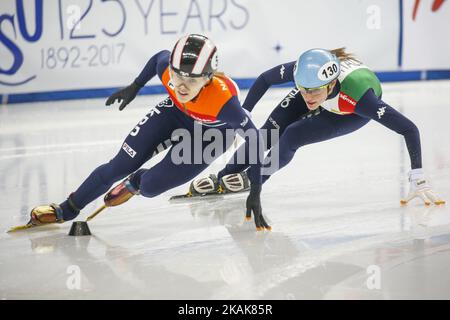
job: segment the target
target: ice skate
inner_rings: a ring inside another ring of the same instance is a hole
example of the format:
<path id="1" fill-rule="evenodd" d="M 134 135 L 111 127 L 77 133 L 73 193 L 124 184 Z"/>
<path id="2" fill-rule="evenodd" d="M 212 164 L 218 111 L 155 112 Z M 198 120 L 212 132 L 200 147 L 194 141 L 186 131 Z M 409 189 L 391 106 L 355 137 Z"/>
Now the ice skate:
<path id="1" fill-rule="evenodd" d="M 63 223 L 64 221 L 62 218 L 62 210 L 60 206 L 53 203 L 49 205 L 44 205 L 38 206 L 32 209 L 30 215 L 30 219 L 28 223 L 24 225 L 13 227 L 7 231 L 8 233 L 32 228 L 40 226 L 45 225 L 56 223 Z"/>
<path id="2" fill-rule="evenodd" d="M 241 173 L 232 174 L 222 177 L 219 181 L 216 175 L 212 174 L 207 177 L 193 180 L 190 185 L 187 193 L 182 195 L 176 195 L 171 197 L 170 200 L 185 199 L 201 197 L 206 197 L 226 195 L 228 194 L 244 192 L 249 190 L 250 184 L 249 180 L 245 171 Z"/>

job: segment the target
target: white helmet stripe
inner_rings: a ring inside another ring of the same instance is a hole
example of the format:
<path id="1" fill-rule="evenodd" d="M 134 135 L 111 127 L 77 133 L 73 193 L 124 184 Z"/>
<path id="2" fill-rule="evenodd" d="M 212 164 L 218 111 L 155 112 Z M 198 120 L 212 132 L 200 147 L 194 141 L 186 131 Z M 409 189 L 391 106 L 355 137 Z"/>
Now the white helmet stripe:
<path id="1" fill-rule="evenodd" d="M 183 49 L 188 38 L 188 36 L 185 36 L 179 40 L 174 50 L 173 57 L 173 62 L 172 60 L 173 65 L 176 69 L 180 69 L 180 65 Z"/>
<path id="2" fill-rule="evenodd" d="M 196 62 L 192 71 L 193 74 L 201 74 L 213 51 L 215 47 L 213 43 L 208 39 L 207 39 L 204 44 L 200 52 Z"/>

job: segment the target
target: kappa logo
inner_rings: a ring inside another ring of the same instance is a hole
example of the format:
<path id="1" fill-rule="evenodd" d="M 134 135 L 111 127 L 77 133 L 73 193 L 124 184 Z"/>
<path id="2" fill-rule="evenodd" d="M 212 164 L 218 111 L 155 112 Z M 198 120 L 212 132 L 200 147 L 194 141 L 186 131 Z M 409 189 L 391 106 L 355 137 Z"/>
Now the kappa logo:
<path id="1" fill-rule="evenodd" d="M 284 76 L 285 67 L 283 64 L 280 69 L 280 74 L 282 80 Z"/>
<path id="2" fill-rule="evenodd" d="M 383 115 L 384 115 L 386 107 L 380 107 L 377 112 L 378 117 L 380 120 Z"/>
<path id="3" fill-rule="evenodd" d="M 131 158 L 134 158 L 137 153 L 137 152 L 130 147 L 125 141 L 122 148 Z"/>

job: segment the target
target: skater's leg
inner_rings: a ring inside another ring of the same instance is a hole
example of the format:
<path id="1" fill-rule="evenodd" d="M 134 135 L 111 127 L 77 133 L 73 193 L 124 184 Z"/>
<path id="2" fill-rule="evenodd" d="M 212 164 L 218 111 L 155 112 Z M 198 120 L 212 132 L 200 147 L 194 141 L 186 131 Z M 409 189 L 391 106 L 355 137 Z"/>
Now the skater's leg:
<path id="1" fill-rule="evenodd" d="M 150 111 L 133 129 L 127 137 L 122 145 L 122 147 L 115 157 L 108 162 L 97 167 L 69 198 L 60 205 L 63 210 L 64 221 L 71 220 L 89 203 L 108 191 L 115 182 L 124 178 L 138 169 L 153 156 L 171 145 L 171 136 L 172 132 L 178 125 L 173 114 L 175 110 L 171 105 L 170 99 L 166 99 L 161 103 Z"/>
<path id="2" fill-rule="evenodd" d="M 356 115 L 337 115 L 321 109 L 320 113 L 308 118 L 304 118 L 299 120 L 288 127 L 280 138 L 279 144 L 270 151 L 264 162 L 264 167 L 262 171 L 263 176 L 262 179 L 263 183 L 275 172 L 287 165 L 292 159 L 295 153 L 300 147 L 345 135 L 357 130 L 369 122 L 370 120 Z"/>
<path id="3" fill-rule="evenodd" d="M 154 197 L 162 193 L 187 182 L 194 178 L 227 150 L 233 142 L 232 139 L 226 139 L 226 128 L 221 129 L 202 127 L 202 136 L 206 136 L 206 130 L 213 130 L 223 137 L 218 143 L 214 138 L 210 141 L 203 141 L 199 144 L 200 148 L 195 148 L 195 144 L 200 143 L 191 139 L 190 144 L 181 142 L 175 143 L 163 159 L 158 164 L 147 170 L 141 170 L 136 176 L 132 182 L 139 190 L 141 195 L 148 197 Z M 180 154 L 185 154 L 181 147 L 182 145 L 190 151 L 186 151 L 191 155 L 180 161 Z M 189 131 L 193 134 L 192 126 Z M 212 148 L 212 146 L 218 146 L 218 148 Z M 192 136 L 198 139 L 198 136 Z"/>

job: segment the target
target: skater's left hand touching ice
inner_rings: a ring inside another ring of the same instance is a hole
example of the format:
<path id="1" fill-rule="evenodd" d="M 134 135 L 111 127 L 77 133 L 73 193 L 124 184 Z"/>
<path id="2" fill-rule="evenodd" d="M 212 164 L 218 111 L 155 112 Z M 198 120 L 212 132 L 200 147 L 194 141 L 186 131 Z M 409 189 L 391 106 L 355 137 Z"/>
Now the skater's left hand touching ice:
<path id="1" fill-rule="evenodd" d="M 437 205 L 445 204 L 445 201 L 440 198 L 431 188 L 425 179 L 425 177 L 422 169 L 414 169 L 409 172 L 410 190 L 408 195 L 406 199 L 402 199 L 401 202 L 402 205 L 406 205 L 410 201 L 416 197 L 422 199 L 425 205 L 429 205 L 433 203 Z"/>
<path id="2" fill-rule="evenodd" d="M 251 186 L 250 193 L 247 199 L 246 204 L 246 208 L 247 210 L 246 215 L 246 219 L 250 221 L 252 212 L 253 212 L 257 231 L 261 231 L 265 229 L 267 230 L 271 230 L 271 226 L 268 225 L 264 218 L 262 214 L 262 210 L 260 196 L 262 186 L 257 184 L 252 184 Z"/>

